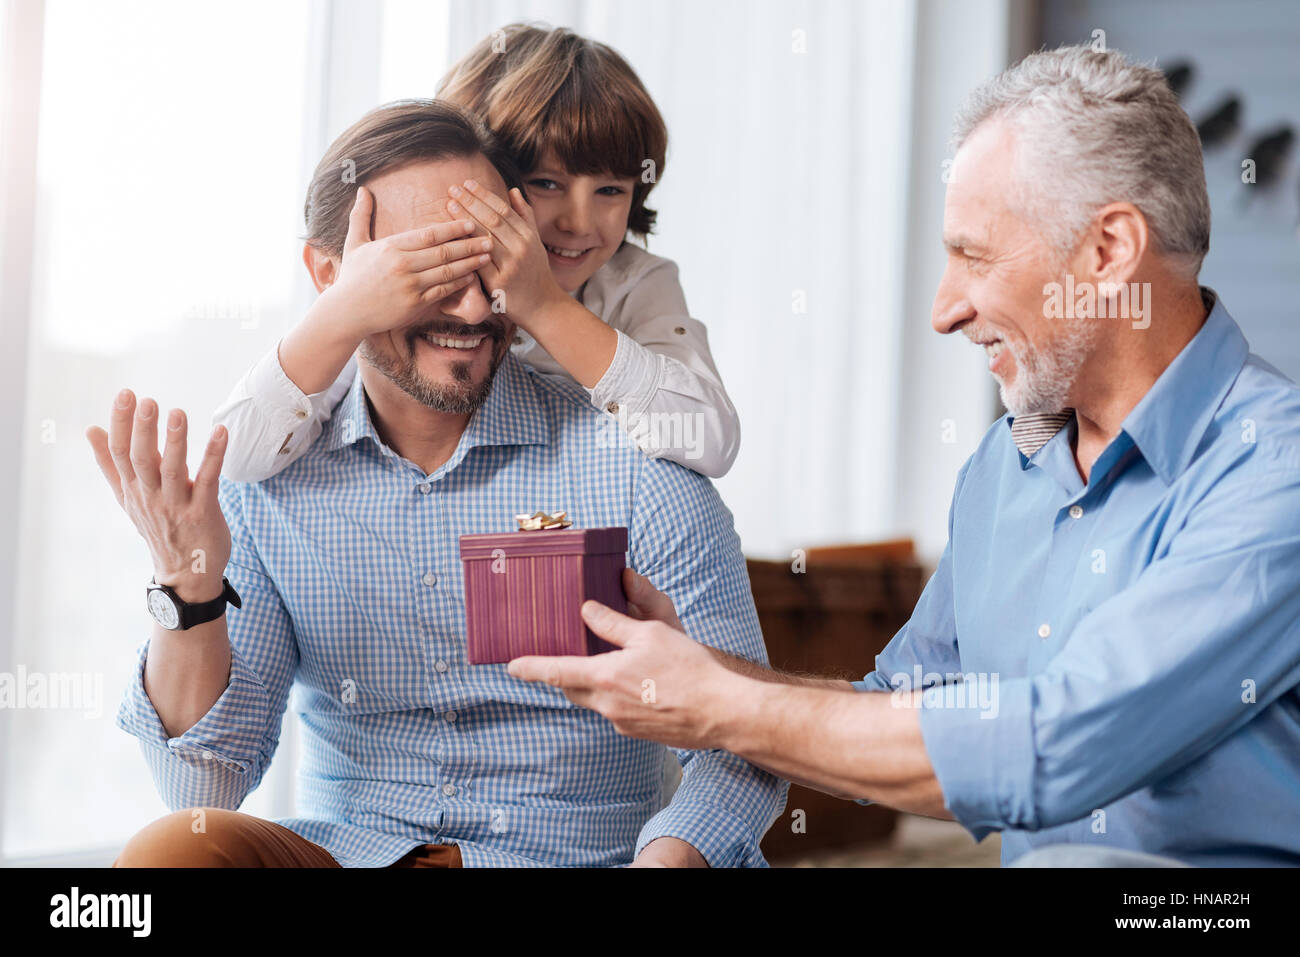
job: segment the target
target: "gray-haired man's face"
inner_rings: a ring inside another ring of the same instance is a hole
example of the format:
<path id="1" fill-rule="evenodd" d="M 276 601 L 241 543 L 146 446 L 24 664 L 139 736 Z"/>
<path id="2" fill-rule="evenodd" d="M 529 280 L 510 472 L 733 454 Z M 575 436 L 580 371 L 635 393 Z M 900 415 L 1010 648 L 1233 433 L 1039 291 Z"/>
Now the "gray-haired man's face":
<path id="1" fill-rule="evenodd" d="M 953 161 L 946 195 L 943 239 L 947 254 L 947 265 L 933 304 L 932 326 L 943 334 L 960 331 L 986 352 L 991 372 L 999 384 L 1003 403 L 1012 414 L 1058 411 L 1068 404 L 1068 395 L 1096 342 L 1097 323 L 1087 319 L 1046 318 L 1044 288 L 1050 282 L 1060 282 L 1067 267 L 1015 202 L 1021 190 L 1013 129 L 1003 121 L 993 119 L 981 125 L 966 139 Z"/>

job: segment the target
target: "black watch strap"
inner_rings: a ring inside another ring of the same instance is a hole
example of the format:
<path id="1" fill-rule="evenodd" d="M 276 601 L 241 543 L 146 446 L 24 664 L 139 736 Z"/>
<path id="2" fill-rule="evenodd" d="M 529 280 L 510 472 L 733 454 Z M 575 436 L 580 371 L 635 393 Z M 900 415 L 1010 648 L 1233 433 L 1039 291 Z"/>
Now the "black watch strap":
<path id="1" fill-rule="evenodd" d="M 242 606 L 240 597 L 228 580 L 223 576 L 223 592 L 216 598 L 207 602 L 190 603 L 180 599 L 172 588 L 165 586 L 155 586 L 166 591 L 178 610 L 179 620 L 176 630 L 183 630 L 215 620 L 224 614 L 227 603 L 231 604 L 238 608 Z"/>
<path id="2" fill-rule="evenodd" d="M 227 579 L 223 577 L 223 593 L 212 601 L 192 604 L 180 602 L 181 630 L 215 620 L 224 614 L 227 602 L 241 608 L 241 599 Z"/>

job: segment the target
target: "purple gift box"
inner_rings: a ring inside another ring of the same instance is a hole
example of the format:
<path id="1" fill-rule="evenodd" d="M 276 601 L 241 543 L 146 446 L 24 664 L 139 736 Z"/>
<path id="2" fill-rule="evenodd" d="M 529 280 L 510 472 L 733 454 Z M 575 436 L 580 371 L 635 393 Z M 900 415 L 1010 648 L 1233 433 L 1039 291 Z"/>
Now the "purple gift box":
<path id="1" fill-rule="evenodd" d="M 460 536 L 459 543 L 464 572 L 469 664 L 504 663 L 522 655 L 592 655 L 618 649 L 590 631 L 580 617 L 582 602 L 593 599 L 621 612 L 627 612 L 622 580 L 627 544 L 626 527 L 590 529 L 560 528 Z"/>

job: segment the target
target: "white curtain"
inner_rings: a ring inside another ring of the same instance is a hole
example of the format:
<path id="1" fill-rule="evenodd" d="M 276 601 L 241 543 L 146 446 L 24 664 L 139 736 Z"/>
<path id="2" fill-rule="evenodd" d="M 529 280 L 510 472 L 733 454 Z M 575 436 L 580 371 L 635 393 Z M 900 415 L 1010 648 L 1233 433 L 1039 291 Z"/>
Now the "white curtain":
<path id="1" fill-rule="evenodd" d="M 742 419 L 742 449 L 731 473 L 718 482 L 750 556 L 784 557 L 809 544 L 876 539 L 894 532 L 895 450 L 902 315 L 903 252 L 914 24 L 911 4 L 854 0 L 669 1 L 653 4 L 568 0 L 451 0 L 450 55 L 453 61 L 481 38 L 509 22 L 538 20 L 577 31 L 611 45 L 630 60 L 664 115 L 671 134 L 667 166 L 649 204 L 661 214 L 649 250 L 677 261 L 692 314 L 706 323 L 719 370 Z"/>

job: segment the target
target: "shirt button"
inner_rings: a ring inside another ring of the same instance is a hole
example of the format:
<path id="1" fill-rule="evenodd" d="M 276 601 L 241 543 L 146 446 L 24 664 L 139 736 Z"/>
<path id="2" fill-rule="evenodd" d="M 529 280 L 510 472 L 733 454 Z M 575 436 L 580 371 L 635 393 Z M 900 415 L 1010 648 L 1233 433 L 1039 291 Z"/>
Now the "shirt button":
<path id="1" fill-rule="evenodd" d="M 679 326 L 674 328 L 674 333 L 678 335 L 684 335 L 686 331 L 684 327 Z"/>
<path id="2" fill-rule="evenodd" d="M 1071 518 L 1078 519 L 1082 517 L 1083 511 L 1082 507 L 1076 504 L 1070 507 L 1069 514 Z"/>
<path id="3" fill-rule="evenodd" d="M 457 793 L 457 789 L 455 785 L 450 783 L 443 784 L 442 790 L 443 794 L 449 797 L 453 796 Z"/>
<path id="4" fill-rule="evenodd" d="M 445 721 L 449 723 L 453 723 L 457 720 L 458 714 L 454 711 L 447 711 L 444 716 Z"/>
<path id="5" fill-rule="evenodd" d="M 306 419 L 309 413 L 302 409 L 296 409 L 294 415 L 299 419 Z"/>
<path id="6" fill-rule="evenodd" d="M 513 339 L 513 345 L 521 345 L 524 343 L 524 339 L 520 336 L 516 335 Z"/>
<path id="7" fill-rule="evenodd" d="M 615 402 L 609 402 L 606 407 L 606 411 L 610 413 L 617 413 L 619 410 L 619 405 Z"/>
<path id="8" fill-rule="evenodd" d="M 441 673 L 445 673 L 449 667 L 446 661 L 439 659 L 434 663 L 435 670 Z"/>
<path id="9" fill-rule="evenodd" d="M 417 486 L 417 490 L 422 494 L 429 494 L 431 491 L 431 485 L 428 483 L 422 483 Z"/>
<path id="10" fill-rule="evenodd" d="M 436 574 L 430 571 L 425 573 L 422 579 L 423 584 L 431 587 L 435 585 L 437 581 L 437 577 Z"/>
<path id="11" fill-rule="evenodd" d="M 1038 637 L 1045 639 L 1049 637 L 1051 633 L 1050 624 L 1044 623 L 1038 627 Z"/>

